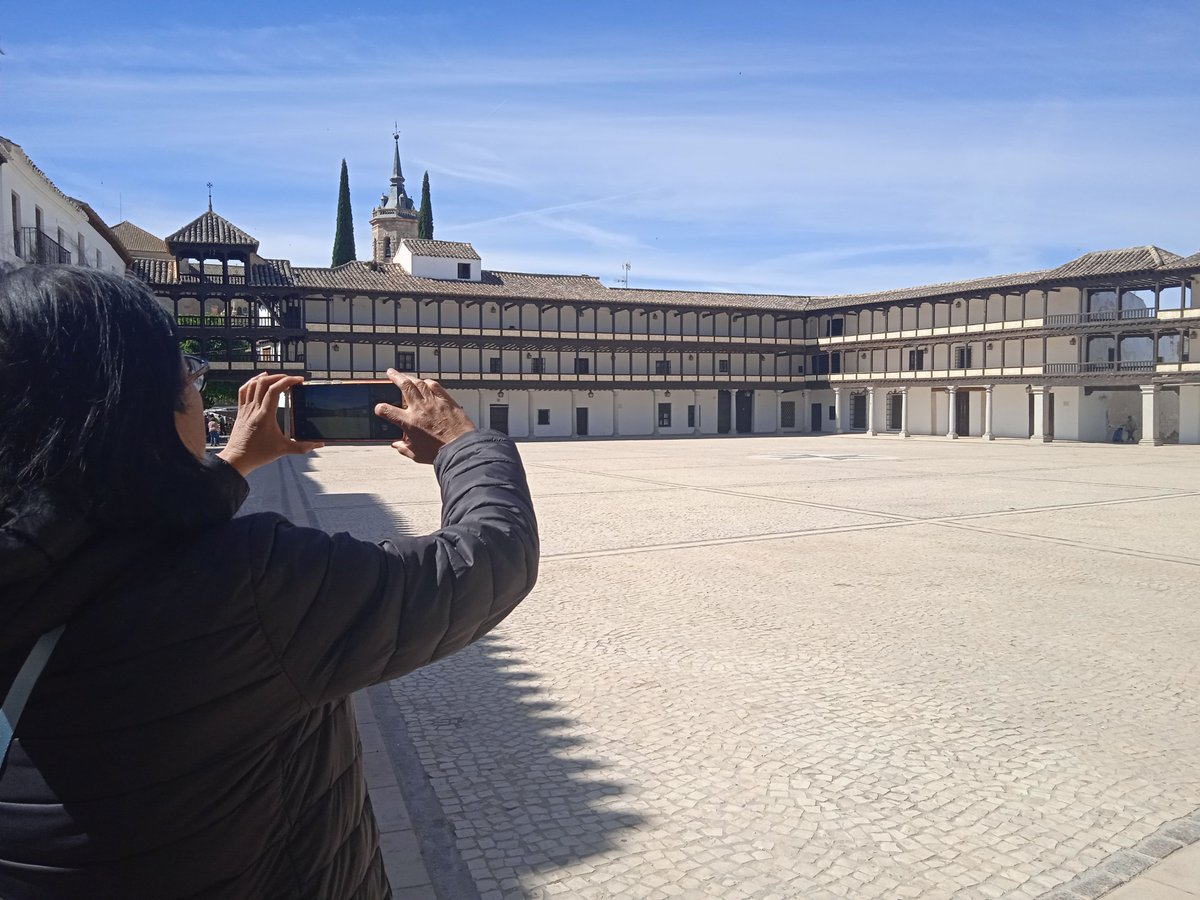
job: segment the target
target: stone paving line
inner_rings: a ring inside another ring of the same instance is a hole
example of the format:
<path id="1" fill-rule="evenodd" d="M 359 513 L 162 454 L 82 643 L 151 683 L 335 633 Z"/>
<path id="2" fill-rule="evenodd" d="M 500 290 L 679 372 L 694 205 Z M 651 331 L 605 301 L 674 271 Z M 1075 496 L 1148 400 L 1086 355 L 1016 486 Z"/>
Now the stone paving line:
<path id="1" fill-rule="evenodd" d="M 912 442 L 842 437 L 522 444 L 542 524 L 547 563 L 536 593 L 495 633 L 461 654 L 373 691 L 360 719 L 376 811 L 390 823 L 389 869 L 430 880 L 398 886 L 397 897 L 803 897 L 1083 898 L 1110 894 L 1123 900 L 1194 896 L 1200 834 L 1199 718 L 1194 696 L 1200 633 L 1188 584 L 1195 563 L 1177 529 L 1196 514 L 1200 458 L 1176 448 Z M 374 539 L 436 528 L 436 490 L 415 466 L 384 473 L 368 448 L 340 448 L 277 468 L 278 508 L 295 520 Z M 404 784 L 426 794 L 409 818 L 388 809 L 404 798 Z"/>

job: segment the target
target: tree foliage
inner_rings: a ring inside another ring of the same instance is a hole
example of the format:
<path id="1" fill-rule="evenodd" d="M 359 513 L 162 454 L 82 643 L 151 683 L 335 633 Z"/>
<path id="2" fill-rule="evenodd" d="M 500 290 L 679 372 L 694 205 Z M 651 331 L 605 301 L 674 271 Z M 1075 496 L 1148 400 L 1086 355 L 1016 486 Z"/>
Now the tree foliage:
<path id="1" fill-rule="evenodd" d="M 434 230 L 431 203 L 429 177 L 427 170 L 423 177 L 418 225 L 418 238 L 427 239 L 433 239 Z"/>
<path id="2" fill-rule="evenodd" d="M 346 162 L 343 158 L 341 168 L 336 227 L 331 266 L 336 267 L 356 259 L 352 213 L 348 180 L 348 171 Z"/>

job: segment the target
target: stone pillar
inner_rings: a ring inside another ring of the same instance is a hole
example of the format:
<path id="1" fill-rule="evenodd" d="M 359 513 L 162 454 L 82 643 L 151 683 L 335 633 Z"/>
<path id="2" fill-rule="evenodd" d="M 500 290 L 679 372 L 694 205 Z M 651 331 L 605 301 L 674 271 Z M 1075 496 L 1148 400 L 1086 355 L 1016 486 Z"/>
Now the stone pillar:
<path id="1" fill-rule="evenodd" d="M 576 423 L 577 419 L 576 414 L 577 405 L 576 398 L 576 390 L 569 390 L 570 411 L 569 417 L 569 433 L 571 437 L 577 437 L 576 428 Z"/>
<path id="2" fill-rule="evenodd" d="M 1200 444 L 1200 384 L 1179 385 L 1179 439 L 1181 444 Z"/>
<path id="3" fill-rule="evenodd" d="M 1030 389 L 1034 402 L 1033 431 L 1029 439 L 1047 442 L 1052 441 L 1052 435 L 1049 434 L 1050 394 L 1049 388 L 1045 386 L 1035 386 Z"/>
<path id="4" fill-rule="evenodd" d="M 901 411 L 901 423 L 899 436 L 902 438 L 909 438 L 910 434 L 908 426 L 909 404 L 909 389 L 907 386 L 900 389 L 900 393 L 902 398 Z"/>
<path id="5" fill-rule="evenodd" d="M 701 415 L 701 407 L 697 390 L 692 390 L 692 402 L 695 412 L 692 435 L 700 435 Z"/>
<path id="6" fill-rule="evenodd" d="M 948 429 L 946 437 L 950 439 L 957 439 L 956 418 L 956 401 L 957 387 L 952 385 L 947 388 L 948 406 Z"/>
<path id="7" fill-rule="evenodd" d="M 841 434 L 844 432 L 844 414 L 842 406 L 842 387 L 833 387 L 834 399 L 835 423 L 835 434 Z"/>
<path id="8" fill-rule="evenodd" d="M 613 436 L 620 436 L 619 425 L 618 390 L 614 388 L 612 392 L 612 432 Z"/>
<path id="9" fill-rule="evenodd" d="M 1158 446 L 1162 444 L 1157 417 L 1157 402 L 1160 385 L 1140 385 L 1142 397 L 1142 425 L 1140 438 L 1137 443 L 1141 445 L 1151 445 Z"/>
<path id="10" fill-rule="evenodd" d="M 657 411 L 658 401 L 658 390 L 652 390 L 652 407 L 651 411 L 652 419 L 653 435 L 658 436 L 660 432 L 658 421 L 658 415 Z"/>
<path id="11" fill-rule="evenodd" d="M 782 422 L 782 405 L 784 392 L 781 390 L 776 390 L 776 425 L 775 434 L 781 434 L 783 429 Z"/>
<path id="12" fill-rule="evenodd" d="M 810 409 L 811 405 L 810 393 L 808 389 L 803 389 L 800 394 L 800 401 L 801 409 L 798 421 L 798 430 L 802 433 L 809 433 L 811 429 L 810 415 L 811 415 Z"/>
<path id="13" fill-rule="evenodd" d="M 527 390 L 526 395 L 528 406 L 528 434 L 531 438 L 535 436 L 536 414 L 536 406 L 532 397 L 532 392 Z"/>
<path id="14" fill-rule="evenodd" d="M 875 390 L 874 386 L 868 386 L 867 391 L 867 431 L 870 436 L 878 436 L 878 431 L 876 425 L 875 394 Z"/>
<path id="15" fill-rule="evenodd" d="M 990 441 L 995 439 L 993 432 L 994 410 L 994 385 L 988 385 L 985 387 L 984 428 L 983 438 Z"/>

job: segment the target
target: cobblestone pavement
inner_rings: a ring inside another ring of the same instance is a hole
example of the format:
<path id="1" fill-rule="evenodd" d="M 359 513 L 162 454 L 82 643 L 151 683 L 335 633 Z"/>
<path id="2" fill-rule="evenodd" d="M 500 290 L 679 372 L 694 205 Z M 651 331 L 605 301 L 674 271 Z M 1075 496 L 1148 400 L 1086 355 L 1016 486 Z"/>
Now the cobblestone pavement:
<path id="1" fill-rule="evenodd" d="M 522 443 L 542 527 L 544 559 L 539 587 L 501 627 L 470 649 L 379 690 L 399 716 L 452 834 L 451 851 L 483 897 L 1036 898 L 1067 885 L 1095 896 L 1137 874 L 1115 864 L 1129 848 L 1185 844 L 1189 832 L 1162 832 L 1200 809 L 1200 553 L 1200 453 L 1194 448 L 828 437 Z M 367 538 L 429 531 L 438 525 L 438 493 L 431 473 L 374 448 L 348 447 L 288 462 L 318 523 Z"/>

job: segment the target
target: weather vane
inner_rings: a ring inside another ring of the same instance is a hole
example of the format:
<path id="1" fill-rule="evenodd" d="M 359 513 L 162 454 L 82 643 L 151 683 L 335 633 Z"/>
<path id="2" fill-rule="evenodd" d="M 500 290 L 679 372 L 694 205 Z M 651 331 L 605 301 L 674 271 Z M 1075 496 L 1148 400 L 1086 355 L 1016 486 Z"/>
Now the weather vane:
<path id="1" fill-rule="evenodd" d="M 213 184 L 210 180 L 208 183 L 207 181 L 208 195 L 208 208 L 211 213 L 212 210 L 212 192 Z"/>

